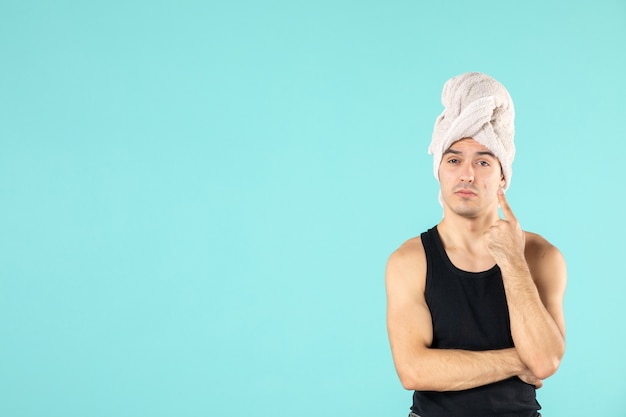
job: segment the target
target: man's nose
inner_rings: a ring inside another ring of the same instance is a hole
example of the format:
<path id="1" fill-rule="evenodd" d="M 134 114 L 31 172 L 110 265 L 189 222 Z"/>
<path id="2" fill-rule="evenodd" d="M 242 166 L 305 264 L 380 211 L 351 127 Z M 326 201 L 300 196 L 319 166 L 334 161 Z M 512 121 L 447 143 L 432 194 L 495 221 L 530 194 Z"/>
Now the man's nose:
<path id="1" fill-rule="evenodd" d="M 460 180 L 463 182 L 472 183 L 474 180 L 474 169 L 472 164 L 468 163 L 463 165 L 463 167 L 461 171 L 461 175 Z"/>

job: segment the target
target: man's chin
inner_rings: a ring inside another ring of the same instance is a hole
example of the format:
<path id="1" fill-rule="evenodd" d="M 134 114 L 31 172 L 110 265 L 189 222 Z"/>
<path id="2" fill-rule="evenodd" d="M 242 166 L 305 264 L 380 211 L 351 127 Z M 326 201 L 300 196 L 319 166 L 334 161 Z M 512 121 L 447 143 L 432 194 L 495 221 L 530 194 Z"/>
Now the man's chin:
<path id="1" fill-rule="evenodd" d="M 480 212 L 480 210 L 471 208 L 462 208 L 464 209 L 453 210 L 456 214 L 462 217 L 469 218 L 475 218 L 479 216 Z"/>
<path id="2" fill-rule="evenodd" d="M 474 218 L 479 216 L 481 212 L 481 208 L 478 205 L 465 203 L 458 203 L 453 204 L 447 204 L 448 208 L 454 213 L 462 217 L 470 218 Z"/>

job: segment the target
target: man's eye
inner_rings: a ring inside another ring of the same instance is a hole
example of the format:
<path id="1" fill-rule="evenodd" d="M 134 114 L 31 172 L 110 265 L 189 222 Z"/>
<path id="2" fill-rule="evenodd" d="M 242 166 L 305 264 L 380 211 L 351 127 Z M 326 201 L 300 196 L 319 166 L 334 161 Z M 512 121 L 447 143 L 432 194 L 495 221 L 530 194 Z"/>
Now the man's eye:
<path id="1" fill-rule="evenodd" d="M 452 158 L 448 160 L 448 163 L 455 164 L 459 162 L 459 160 L 455 158 Z"/>
<path id="2" fill-rule="evenodd" d="M 487 167 L 491 165 L 486 161 L 479 161 L 478 164 L 482 166 Z"/>

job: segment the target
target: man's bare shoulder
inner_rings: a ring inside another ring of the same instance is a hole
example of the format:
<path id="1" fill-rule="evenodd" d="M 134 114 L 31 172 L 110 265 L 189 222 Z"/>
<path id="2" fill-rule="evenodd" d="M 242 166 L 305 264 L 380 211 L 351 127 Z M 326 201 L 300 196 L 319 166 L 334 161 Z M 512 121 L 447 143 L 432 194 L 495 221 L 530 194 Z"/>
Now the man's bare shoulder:
<path id="1" fill-rule="evenodd" d="M 411 263 L 420 260 L 424 258 L 424 248 L 422 242 L 421 237 L 417 236 L 410 239 L 406 241 L 402 244 L 393 252 L 389 258 L 389 263 L 398 264 Z"/>
<path id="2" fill-rule="evenodd" d="M 565 260 L 559 249 L 542 236 L 536 233 L 526 232 L 526 241 L 525 254 L 526 260 L 534 280 L 539 287 L 548 286 L 555 286 L 559 292 L 563 292 L 565 286 L 567 273 Z"/>
<path id="3" fill-rule="evenodd" d="M 528 262 L 553 262 L 563 258 L 559 249 L 542 236 L 536 233 L 526 231 L 525 234 L 526 239 L 525 254 Z"/>
<path id="4" fill-rule="evenodd" d="M 386 279 L 388 284 L 392 282 L 403 285 L 407 285 L 411 287 L 422 282 L 425 277 L 426 267 L 426 261 L 424 249 L 422 242 L 421 237 L 417 236 L 406 241 L 396 250 L 390 256 L 387 264 L 386 275 Z"/>

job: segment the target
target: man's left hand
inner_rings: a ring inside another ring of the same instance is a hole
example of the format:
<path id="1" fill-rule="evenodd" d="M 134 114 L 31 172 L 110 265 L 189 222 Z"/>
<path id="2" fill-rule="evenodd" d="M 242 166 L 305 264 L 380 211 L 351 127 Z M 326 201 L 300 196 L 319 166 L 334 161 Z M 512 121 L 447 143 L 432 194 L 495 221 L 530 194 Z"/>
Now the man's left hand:
<path id="1" fill-rule="evenodd" d="M 498 198 L 504 219 L 499 219 L 484 233 L 484 240 L 486 247 L 500 267 L 517 259 L 524 260 L 525 238 L 524 232 L 519 224 L 508 203 L 502 189 L 498 189 Z"/>

